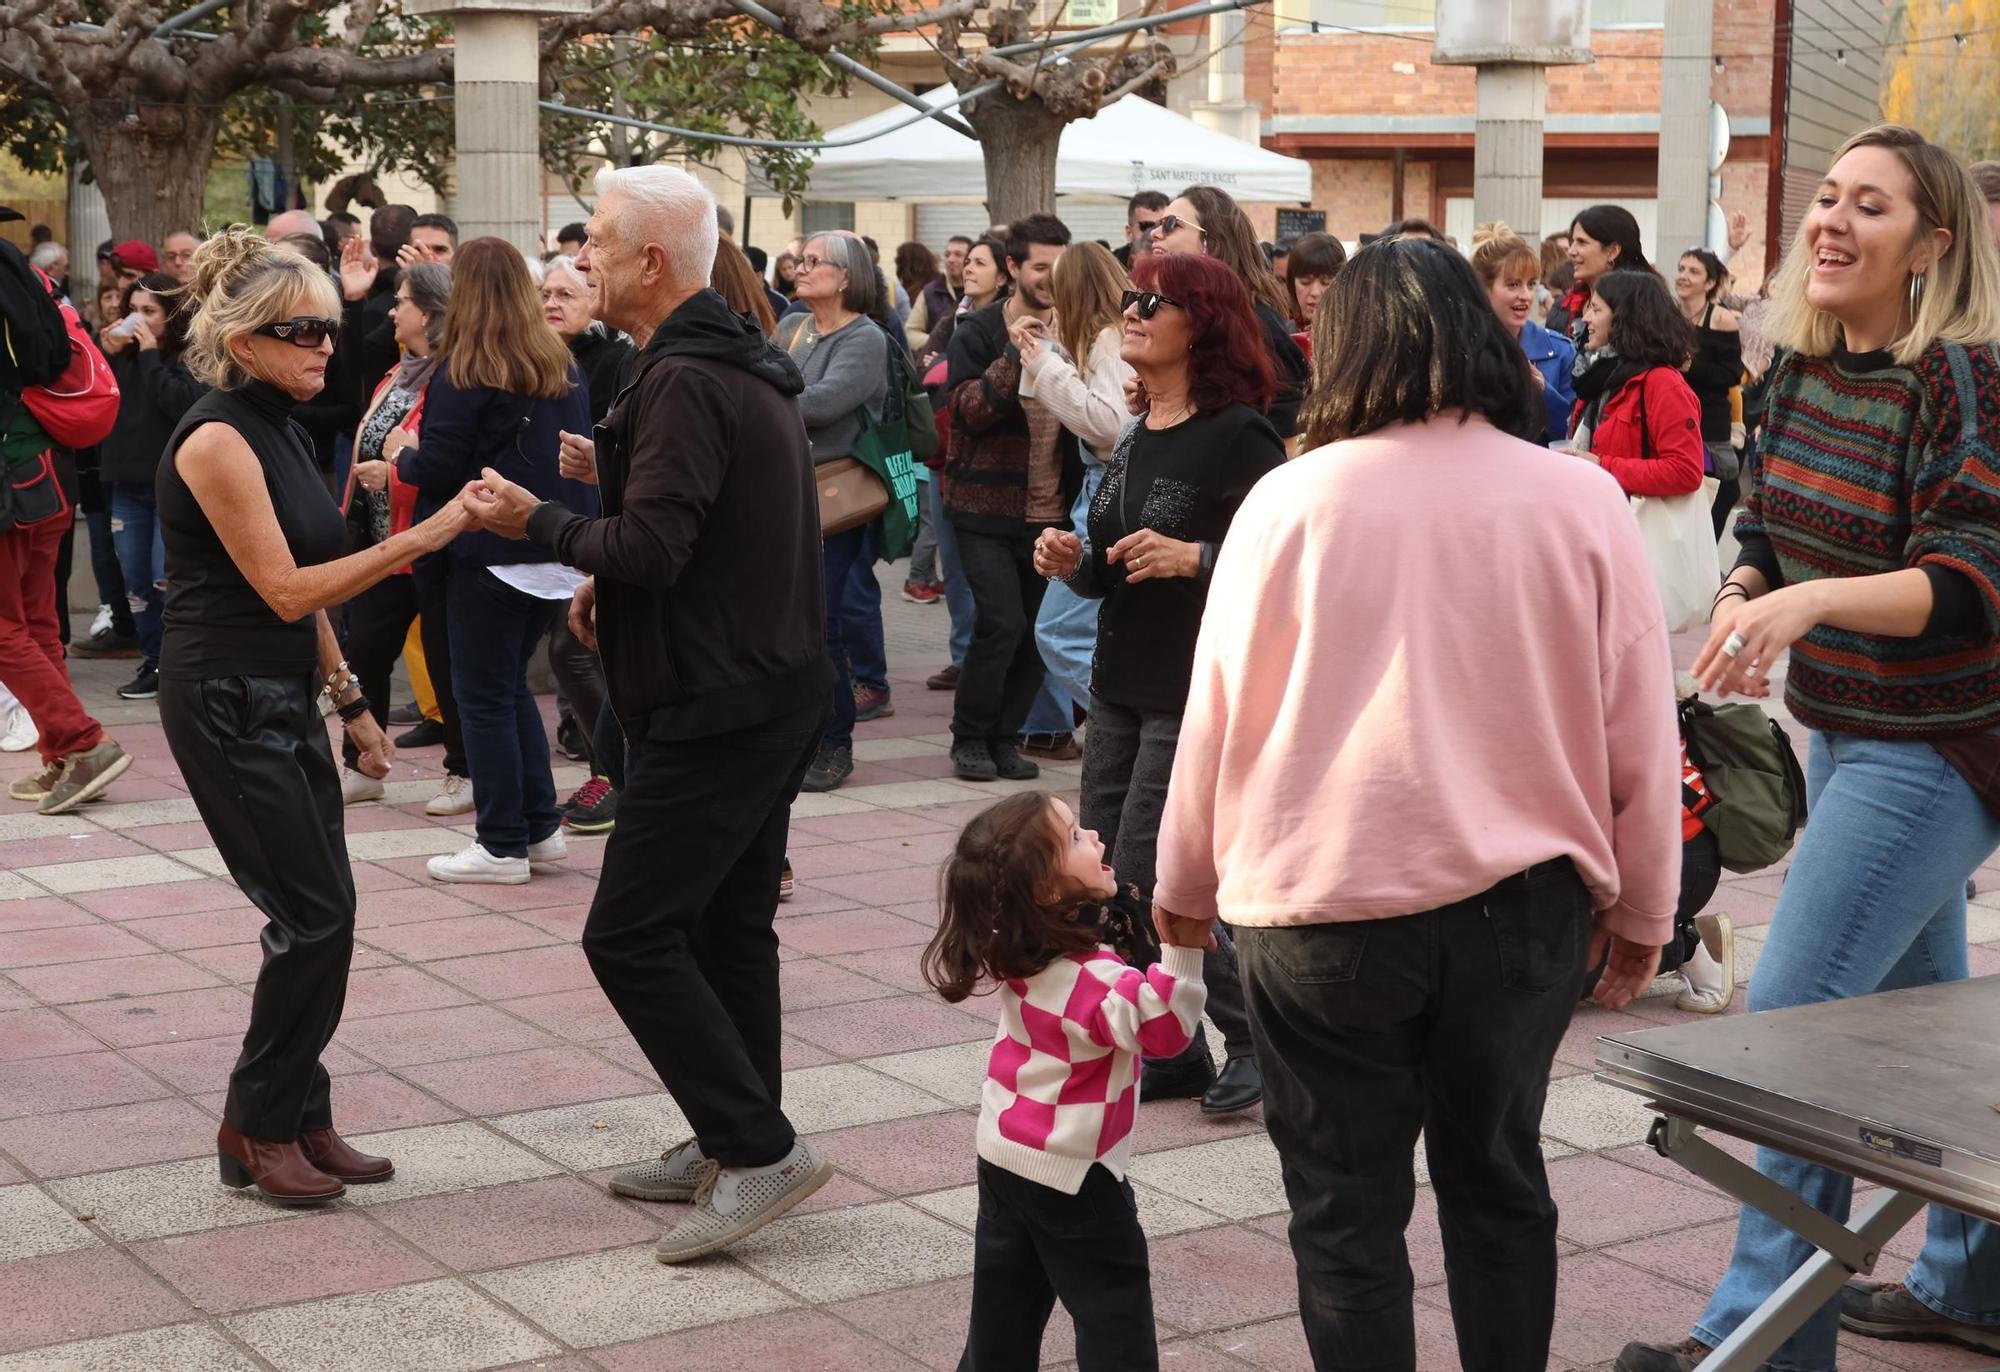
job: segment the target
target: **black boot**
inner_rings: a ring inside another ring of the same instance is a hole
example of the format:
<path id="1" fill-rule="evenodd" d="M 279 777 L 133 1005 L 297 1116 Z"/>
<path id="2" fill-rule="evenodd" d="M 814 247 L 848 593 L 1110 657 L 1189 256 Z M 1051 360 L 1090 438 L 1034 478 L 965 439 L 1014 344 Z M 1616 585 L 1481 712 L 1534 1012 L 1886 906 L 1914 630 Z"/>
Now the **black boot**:
<path id="1" fill-rule="evenodd" d="M 1262 1074 L 1257 1060 L 1253 1055 L 1229 1059 L 1203 1096 L 1201 1108 L 1204 1114 L 1215 1115 L 1239 1112 L 1259 1103 L 1262 1098 Z"/>

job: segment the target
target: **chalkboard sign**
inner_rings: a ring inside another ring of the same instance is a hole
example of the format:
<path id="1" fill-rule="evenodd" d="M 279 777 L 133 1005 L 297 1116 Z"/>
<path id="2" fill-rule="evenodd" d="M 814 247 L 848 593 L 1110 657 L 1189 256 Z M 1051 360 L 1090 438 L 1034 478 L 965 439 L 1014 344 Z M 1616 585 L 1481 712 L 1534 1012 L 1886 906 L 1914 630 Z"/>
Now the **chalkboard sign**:
<path id="1" fill-rule="evenodd" d="M 1304 234 L 1325 231 L 1327 220 L 1326 212 L 1308 209 L 1295 209 L 1281 208 L 1276 211 L 1276 241 L 1281 244 L 1287 244 Z"/>

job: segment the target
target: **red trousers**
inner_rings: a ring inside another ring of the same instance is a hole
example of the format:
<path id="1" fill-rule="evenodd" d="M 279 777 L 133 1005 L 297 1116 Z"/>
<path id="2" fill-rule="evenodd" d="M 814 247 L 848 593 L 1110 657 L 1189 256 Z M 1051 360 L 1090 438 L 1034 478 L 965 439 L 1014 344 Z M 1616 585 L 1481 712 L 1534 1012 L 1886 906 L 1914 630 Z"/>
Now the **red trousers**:
<path id="1" fill-rule="evenodd" d="M 21 701 L 40 731 L 39 752 L 45 763 L 94 747 L 104 737 L 101 725 L 86 712 L 69 681 L 56 611 L 55 568 L 59 547 L 74 515 L 66 514 L 28 528 L 17 528 L 0 534 L 0 682 Z"/>

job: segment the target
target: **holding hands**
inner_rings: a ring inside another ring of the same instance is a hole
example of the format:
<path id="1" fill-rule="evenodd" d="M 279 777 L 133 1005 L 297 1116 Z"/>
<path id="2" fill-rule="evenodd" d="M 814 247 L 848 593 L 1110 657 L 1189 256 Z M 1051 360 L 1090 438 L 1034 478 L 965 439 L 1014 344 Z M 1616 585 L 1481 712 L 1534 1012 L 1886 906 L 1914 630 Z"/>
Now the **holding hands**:
<path id="1" fill-rule="evenodd" d="M 541 502 L 532 492 L 509 481 L 491 467 L 482 469 L 481 478 L 468 484 L 460 497 L 475 527 L 514 539 L 524 539 L 529 517 Z"/>
<path id="2" fill-rule="evenodd" d="M 1082 560 L 1083 546 L 1080 537 L 1072 532 L 1051 528 L 1043 531 L 1039 536 L 1033 550 L 1033 563 L 1036 573 L 1046 578 L 1065 580 L 1074 575 Z"/>

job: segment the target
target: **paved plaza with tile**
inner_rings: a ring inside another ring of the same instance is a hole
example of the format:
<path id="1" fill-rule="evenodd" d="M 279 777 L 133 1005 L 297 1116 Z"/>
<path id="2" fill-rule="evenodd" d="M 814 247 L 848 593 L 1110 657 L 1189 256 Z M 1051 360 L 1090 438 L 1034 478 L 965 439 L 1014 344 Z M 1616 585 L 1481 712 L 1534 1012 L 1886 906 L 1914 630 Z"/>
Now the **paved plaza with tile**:
<path id="1" fill-rule="evenodd" d="M 855 777 L 835 795 L 801 798 L 791 827 L 798 896 L 781 908 L 787 1111 L 838 1171 L 807 1204 L 730 1253 L 676 1269 L 654 1263 L 650 1245 L 681 1211 L 610 1196 L 607 1176 L 686 1137 L 684 1123 L 598 991 L 578 945 L 603 841 L 571 837 L 567 870 L 520 887 L 439 886 L 425 876 L 425 858 L 464 846 L 471 829 L 421 813 L 439 772 L 439 749 L 400 757 L 388 801 L 347 811 L 360 925 L 345 1021 L 328 1057 L 338 1123 L 366 1149 L 393 1155 L 398 1175 L 319 1212 L 286 1211 L 218 1184 L 213 1142 L 227 1074 L 245 1025 L 262 921 L 227 878 L 166 751 L 153 707 L 115 699 L 131 663 L 77 663 L 80 693 L 138 760 L 105 803 L 47 820 L 20 805 L 0 816 L 0 1372 L 460 1372 L 509 1366 L 580 1372 L 952 1369 L 964 1334 L 973 1253 L 975 1104 L 994 1017 L 985 1001 L 949 1007 L 921 986 L 916 958 L 934 923 L 938 866 L 962 822 L 1007 788 L 955 782 L 946 753 L 949 698 L 922 685 L 942 660 L 946 611 L 891 598 L 886 603 L 897 714 L 859 729 Z M 1728 1259 L 1733 1206 L 1647 1149 L 1643 1103 L 1590 1077 L 1597 1035 L 1683 1020 L 1668 996 L 1619 1013 L 1581 1009 L 1557 1061 L 1543 1131 L 1561 1217 L 1561 1286 L 1551 1368 L 1604 1368 L 1629 1338 L 1681 1338 Z M 1132 1175 L 1150 1238 L 1164 1368 L 1306 1369 L 1277 1159 L 1256 1116 L 1205 1120 L 1190 1101 L 1143 1106 Z M 1423 1368 L 1455 1368 L 1435 1207 L 1422 1189 L 1409 1233 Z M 1738 924 L 1738 980 L 1748 979 L 1779 886 L 1777 872 L 1727 880 L 1714 903 Z M 1942 1349 L 1847 1339 L 1841 1368 L 1963 1371 L 1992 1361 Z M 1987 869 L 1971 919 L 1976 973 L 2000 973 L 2000 870 Z M 1922 1236 L 1919 1222 L 1891 1243 L 1885 1271 L 1897 1276 Z M 1053 1366 L 1072 1355 L 1060 1310 L 1044 1350 Z M 1077 765 L 1047 768 L 1042 785 L 1073 791 Z M 0 759 L 7 778 L 31 769 L 32 754 Z"/>

